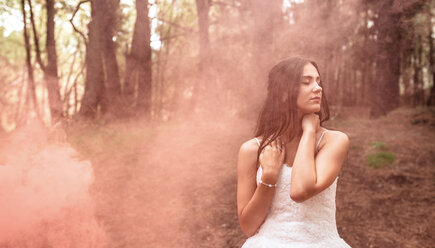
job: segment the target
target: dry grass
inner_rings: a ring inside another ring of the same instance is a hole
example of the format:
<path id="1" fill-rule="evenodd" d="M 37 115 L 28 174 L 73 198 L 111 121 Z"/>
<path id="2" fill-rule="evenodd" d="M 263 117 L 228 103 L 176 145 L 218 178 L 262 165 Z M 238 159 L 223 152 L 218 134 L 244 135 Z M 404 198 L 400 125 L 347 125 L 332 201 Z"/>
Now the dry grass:
<path id="1" fill-rule="evenodd" d="M 146 125 L 136 122 L 103 128 L 83 127 L 70 132 L 70 140 L 83 140 L 75 143 L 87 156 L 91 156 L 96 176 L 93 192 L 98 219 L 103 225 L 109 238 L 108 247 L 240 247 L 245 238 L 238 226 L 236 210 L 236 160 L 238 149 L 242 142 L 252 137 L 254 123 L 246 120 L 197 120 L 174 122 L 161 125 Z M 432 227 L 434 222 L 434 183 L 435 138 L 433 109 L 400 109 L 378 120 L 370 120 L 361 113 L 357 119 L 348 113 L 357 112 L 353 109 L 341 109 L 329 125 L 348 134 L 351 140 L 352 146 L 340 176 L 337 194 L 337 223 L 340 235 L 353 247 L 432 247 L 435 235 Z M 371 170 L 365 163 L 365 158 L 374 149 L 370 142 L 383 142 L 396 157 L 394 163 Z"/>

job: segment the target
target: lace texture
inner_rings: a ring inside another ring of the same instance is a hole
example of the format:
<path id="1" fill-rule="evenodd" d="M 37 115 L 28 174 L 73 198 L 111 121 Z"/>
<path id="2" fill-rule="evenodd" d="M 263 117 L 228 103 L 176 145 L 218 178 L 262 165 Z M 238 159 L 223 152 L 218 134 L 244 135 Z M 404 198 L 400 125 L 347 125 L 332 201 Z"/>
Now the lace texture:
<path id="1" fill-rule="evenodd" d="M 277 183 L 276 191 L 270 207 L 269 212 L 265 220 L 258 230 L 256 234 L 246 240 L 242 248 L 324 248 L 346 248 L 351 247 L 339 236 L 336 225 L 336 207 L 335 203 L 336 189 L 338 177 L 330 186 L 320 193 L 301 203 L 297 203 L 289 197 L 292 167 L 284 165 L 280 173 Z M 256 179 L 258 186 L 262 173 L 262 168 L 259 166 Z"/>

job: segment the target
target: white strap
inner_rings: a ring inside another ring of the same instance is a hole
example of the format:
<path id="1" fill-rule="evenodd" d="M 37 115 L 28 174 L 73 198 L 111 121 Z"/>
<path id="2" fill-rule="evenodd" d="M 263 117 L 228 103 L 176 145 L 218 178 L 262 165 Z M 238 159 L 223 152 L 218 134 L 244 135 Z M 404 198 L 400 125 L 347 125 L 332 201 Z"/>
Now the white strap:
<path id="1" fill-rule="evenodd" d="M 316 145 L 316 152 L 318 149 L 318 147 L 324 135 L 327 131 L 326 129 L 321 135 Z"/>
<path id="2" fill-rule="evenodd" d="M 259 146 L 261 146 L 261 144 L 259 140 L 257 140 L 259 139 L 255 137 L 254 139 L 256 140 Z"/>

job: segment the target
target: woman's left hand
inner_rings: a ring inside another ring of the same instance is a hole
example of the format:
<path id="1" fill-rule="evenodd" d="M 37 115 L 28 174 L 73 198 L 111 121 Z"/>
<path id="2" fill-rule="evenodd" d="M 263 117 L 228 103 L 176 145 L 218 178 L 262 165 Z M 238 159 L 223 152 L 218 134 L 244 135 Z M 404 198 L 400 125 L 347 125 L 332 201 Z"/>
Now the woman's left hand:
<path id="1" fill-rule="evenodd" d="M 315 132 L 320 128 L 320 119 L 318 115 L 313 113 L 311 114 L 307 114 L 303 116 L 302 123 L 302 127 L 303 131 L 307 131 L 311 130 Z"/>

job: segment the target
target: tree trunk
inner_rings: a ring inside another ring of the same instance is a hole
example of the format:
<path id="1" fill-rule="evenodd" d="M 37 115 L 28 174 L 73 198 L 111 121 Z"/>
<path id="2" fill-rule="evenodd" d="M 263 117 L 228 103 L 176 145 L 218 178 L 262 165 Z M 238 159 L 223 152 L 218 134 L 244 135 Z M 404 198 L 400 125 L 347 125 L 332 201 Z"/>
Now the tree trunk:
<path id="1" fill-rule="evenodd" d="M 32 2 L 31 0 L 28 0 L 30 14 L 30 18 L 32 26 L 35 52 L 36 56 L 36 60 L 40 66 L 44 74 L 44 79 L 47 88 L 49 105 L 52 122 L 56 122 L 60 120 L 62 116 L 62 104 L 60 96 L 60 91 L 58 83 L 57 64 L 57 58 L 54 31 L 55 33 L 54 15 L 55 17 L 54 0 L 46 0 L 47 21 L 46 24 L 46 43 L 47 61 L 46 65 L 42 60 L 39 42 L 39 37 L 36 28 L 33 11 Z M 44 102 L 45 97 L 44 95 L 43 100 Z"/>
<path id="2" fill-rule="evenodd" d="M 40 120 L 40 114 L 38 108 L 37 98 L 36 93 L 36 89 L 34 80 L 33 69 L 31 62 L 31 49 L 30 40 L 27 31 L 27 20 L 25 6 L 25 0 L 21 0 L 21 9 L 23 17 L 23 32 L 25 44 L 26 56 L 26 64 L 28 76 L 28 84 L 25 104 L 33 104 L 33 108 L 36 113 L 37 116 Z M 25 113 L 26 117 L 28 115 L 27 110 Z M 28 99 L 30 98 L 32 102 L 30 103 Z"/>
<path id="3" fill-rule="evenodd" d="M 44 72 L 44 77 L 46 81 L 47 85 L 49 103 L 52 122 L 55 123 L 61 119 L 62 115 L 62 103 L 60 95 L 59 82 L 57 63 L 57 58 L 55 38 L 55 26 L 54 19 L 55 13 L 54 4 L 54 0 L 46 0 L 47 18 L 47 35 L 46 40 L 47 62 L 46 70 Z"/>
<path id="4" fill-rule="evenodd" d="M 101 49 L 104 65 L 106 88 L 106 93 L 103 98 L 102 107 L 102 112 L 110 114 L 116 117 L 120 114 L 122 110 L 120 105 L 121 95 L 121 87 L 119 71 L 116 55 L 116 43 L 113 39 L 116 30 L 115 21 L 117 18 L 117 11 L 119 8 L 119 0 L 95 0 L 95 5 L 98 10 L 104 13 L 100 23 L 101 25 L 98 29 L 101 39 Z"/>
<path id="5" fill-rule="evenodd" d="M 415 45 L 416 45 L 415 51 L 413 55 L 414 57 L 414 69 L 413 82 L 413 86 L 412 105 L 415 106 L 423 105 L 424 101 L 423 85 L 422 72 L 423 65 L 422 60 L 422 47 L 423 45 L 420 38 L 419 37 L 415 40 L 417 41 Z"/>
<path id="6" fill-rule="evenodd" d="M 432 75 L 432 87 L 430 91 L 430 95 L 427 102 L 427 105 L 431 106 L 435 106 L 435 63 L 434 50 L 433 45 L 434 47 L 433 30 L 433 25 L 432 20 L 434 17 L 432 10 L 433 0 L 429 5 L 428 11 L 429 19 L 429 23 L 428 27 L 429 31 L 428 35 L 429 45 L 429 56 L 430 72 Z"/>
<path id="7" fill-rule="evenodd" d="M 80 111 L 80 115 L 87 118 L 94 118 L 97 116 L 99 107 L 102 102 L 105 92 L 104 76 L 103 63 L 101 49 L 103 46 L 100 38 L 99 29 L 103 13 L 96 9 L 95 1 L 91 1 L 91 20 L 88 25 L 89 31 L 89 41 L 86 47 L 86 71 L 85 92 L 81 104 Z"/>
<path id="8" fill-rule="evenodd" d="M 199 30 L 199 62 L 198 66 L 199 76 L 195 84 L 194 91 L 194 107 L 195 109 L 198 101 L 204 104 L 203 100 L 215 97 L 211 95 L 214 90 L 214 84 L 212 83 L 212 79 L 209 74 L 211 66 L 210 52 L 209 29 L 209 18 L 210 0 L 196 0 L 197 18 Z"/>
<path id="9" fill-rule="evenodd" d="M 361 104 L 361 105 L 366 106 L 368 105 L 367 97 L 365 96 L 368 96 L 369 82 L 368 78 L 369 74 L 371 71 L 369 70 L 371 63 L 368 58 L 364 57 L 362 59 L 363 66 L 362 67 L 361 92 L 360 90 Z M 364 28 L 363 47 L 364 51 L 368 51 L 368 41 L 369 37 L 368 22 L 368 17 L 369 13 L 368 9 L 368 5 L 367 1 L 363 1 L 364 9 Z"/>
<path id="10" fill-rule="evenodd" d="M 137 102 L 136 106 L 141 114 L 149 117 L 151 110 L 151 83 L 152 77 L 151 64 L 150 29 L 150 22 L 148 16 L 148 0 L 136 0 L 136 8 L 137 14 L 132 41 L 132 45 L 130 51 L 127 56 L 126 63 L 126 70 L 124 82 L 124 105 L 129 109 L 133 107 L 135 103 L 135 88 L 138 87 Z M 127 112 L 128 115 L 132 115 L 132 113 Z"/>
<path id="11" fill-rule="evenodd" d="M 372 87 L 372 96 L 370 116 L 374 118 L 384 115 L 389 111 L 399 106 L 399 84 L 400 62 L 400 33 L 399 26 L 400 16 L 391 12 L 390 6 L 392 6 L 394 0 L 388 0 L 383 3 L 378 14 L 378 18 L 374 21 L 378 32 L 377 43 L 376 74 L 376 82 L 373 82 Z"/>

